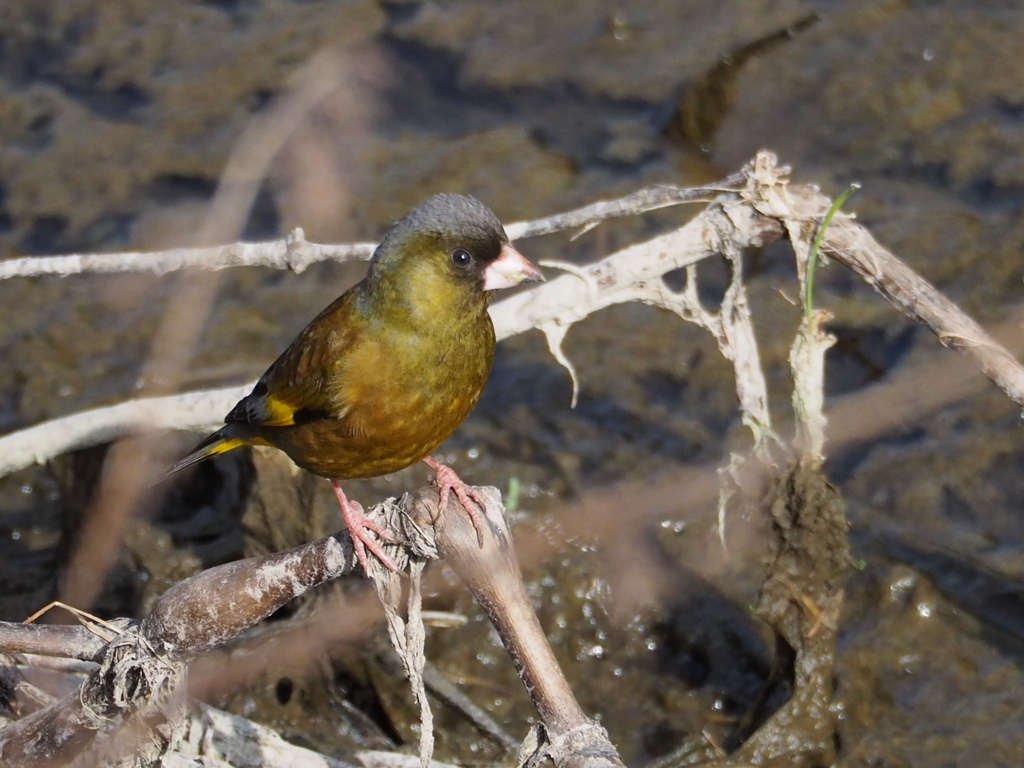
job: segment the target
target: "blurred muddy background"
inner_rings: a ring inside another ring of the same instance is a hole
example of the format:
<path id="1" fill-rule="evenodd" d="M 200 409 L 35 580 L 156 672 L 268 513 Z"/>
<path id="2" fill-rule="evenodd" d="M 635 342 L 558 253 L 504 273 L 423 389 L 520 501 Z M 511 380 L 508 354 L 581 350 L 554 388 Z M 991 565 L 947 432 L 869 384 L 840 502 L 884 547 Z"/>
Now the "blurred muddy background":
<path id="1" fill-rule="evenodd" d="M 833 196 L 855 180 L 865 187 L 848 204 L 884 243 L 986 325 L 1003 320 L 1024 293 L 1024 10 L 1018 2 L 939 0 L 529 2 L 318 0 L 2 0 L 0 17 L 0 256 L 168 248 L 208 240 L 273 239 L 300 225 L 312 241 L 373 240 L 393 220 L 430 193 L 451 189 L 479 195 L 507 221 L 549 214 L 654 183 L 699 184 L 726 175 L 766 147 Z M 728 366 L 702 331 L 642 305 L 606 311 L 570 331 L 566 346 L 583 382 L 578 408 L 570 410 L 570 384 L 537 333 L 504 342 L 484 401 L 443 451 L 465 479 L 518 492 L 514 526 L 543 534 L 562 554 L 542 562 L 523 553 L 536 606 L 585 709 L 603 721 L 627 762 L 638 765 L 701 732 L 722 740 L 751 712 L 769 672 L 771 649 L 749 618 L 761 570 L 757 521 L 732 521 L 737 536 L 723 550 L 711 511 L 642 528 L 634 558 L 606 557 L 605 543 L 560 534 L 559 505 L 623 481 L 669 481 L 683 465 L 719 461 L 746 445 Z M 1024 444 L 1018 411 L 979 375 L 975 395 L 830 458 L 826 469 L 847 499 L 857 570 L 842 623 L 838 689 L 842 765 L 1020 765 L 1024 756 Z M 313 315 L 360 275 L 361 265 L 323 264 L 300 275 L 239 268 L 205 283 L 210 302 L 194 308 L 202 329 L 184 367 L 162 380 L 146 365 L 165 310 L 189 285 L 178 276 L 95 276 L 0 283 L 0 433 L 167 386 L 181 390 L 252 380 Z M 327 482 L 303 477 L 276 493 L 250 494 L 254 473 L 268 489 L 277 464 L 257 473 L 243 456 L 204 467 L 166 500 L 143 503 L 92 607 L 102 615 L 139 614 L 159 589 L 197 569 L 257 551 L 287 546 L 338 525 Z M 208 686 L 210 698 L 332 755 L 414 737 L 407 689 L 365 639 L 351 637 L 302 658 L 276 656 L 229 686 Z M 0 619 L 18 620 L 74 586 L 61 581 L 103 452 L 91 451 L 0 480 Z M 837 266 L 820 271 L 818 304 L 832 310 L 839 343 L 829 355 L 829 395 L 839 399 L 949 354 Z M 433 628 L 428 655 L 444 674 L 520 739 L 532 714 L 505 653 L 462 590 L 440 588 L 430 607 L 464 615 L 466 624 Z M 797 319 L 791 253 L 783 244 L 749 256 L 750 291 L 779 415 L 787 413 L 786 356 Z M 687 210 L 674 210 L 600 228 L 575 241 L 557 235 L 520 243 L 529 256 L 585 262 L 686 220 Z M 231 153 L 259 174 L 258 192 L 241 234 L 205 217 Z M 442 706 L 442 758 L 484 762 L 500 754 L 499 747 Z M 423 483 L 426 467 L 348 489 L 365 504 Z M 273 633 L 315 611 L 316 602 L 359 602 L 356 581 L 268 623 Z M 282 115 L 274 151 L 242 138 L 256 116 Z M 337 82 L 303 112 L 293 98 L 322 76 Z M 168 462 L 196 437 L 167 434 L 160 441 Z M 702 288 L 712 304 L 726 274 L 707 267 Z M 633 578 L 639 570 L 658 574 L 658 589 Z M 933 375 L 921 389 L 944 387 Z"/>

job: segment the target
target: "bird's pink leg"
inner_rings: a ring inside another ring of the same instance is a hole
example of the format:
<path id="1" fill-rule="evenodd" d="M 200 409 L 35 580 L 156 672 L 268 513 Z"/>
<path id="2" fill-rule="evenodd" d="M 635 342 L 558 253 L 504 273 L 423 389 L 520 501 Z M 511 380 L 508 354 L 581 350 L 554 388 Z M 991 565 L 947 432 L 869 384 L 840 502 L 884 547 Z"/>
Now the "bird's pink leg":
<path id="1" fill-rule="evenodd" d="M 437 460 L 429 456 L 422 460 L 436 472 L 436 481 L 440 489 L 439 509 L 446 510 L 449 494 L 453 491 L 468 514 L 476 530 L 479 545 L 483 547 L 483 530 L 484 522 L 480 510 L 485 509 L 485 501 L 483 497 L 476 489 L 469 486 L 461 480 L 453 469 Z"/>
<path id="2" fill-rule="evenodd" d="M 386 554 L 377 542 L 368 535 L 367 531 L 372 532 L 385 541 L 394 542 L 396 538 L 376 522 L 366 516 L 358 502 L 348 500 L 338 482 L 332 478 L 331 482 L 340 505 L 344 519 L 350 533 L 357 558 L 364 571 L 367 572 L 367 549 L 389 569 L 396 572 L 400 570 L 394 560 Z"/>

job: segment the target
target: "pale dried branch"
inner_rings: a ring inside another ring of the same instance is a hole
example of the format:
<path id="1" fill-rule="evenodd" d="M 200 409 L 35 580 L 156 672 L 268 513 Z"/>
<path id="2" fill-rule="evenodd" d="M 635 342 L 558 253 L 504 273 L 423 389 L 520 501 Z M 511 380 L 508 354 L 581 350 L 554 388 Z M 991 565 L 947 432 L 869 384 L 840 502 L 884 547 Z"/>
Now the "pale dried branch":
<path id="1" fill-rule="evenodd" d="M 213 270 L 243 266 L 258 266 L 290 270 L 299 274 L 312 264 L 325 261 L 338 262 L 369 259 L 375 247 L 375 243 L 359 243 L 343 245 L 318 244 L 307 241 L 301 228 L 297 228 L 284 239 L 257 243 L 234 243 L 215 247 L 181 248 L 158 252 L 128 252 L 101 254 L 76 254 L 45 257 L 31 256 L 0 261 L 0 280 L 17 277 L 68 276 L 85 273 L 149 272 L 159 274 L 190 268 Z M 721 192 L 741 186 L 746 179 L 741 172 L 708 187 L 689 188 L 659 186 L 642 189 L 621 198 L 594 203 L 574 210 L 532 221 L 512 223 L 505 228 L 511 239 L 525 238 L 598 223 L 606 219 L 633 215 L 661 208 L 713 198 Z"/>
<path id="2" fill-rule="evenodd" d="M 411 755 L 377 750 L 365 750 L 356 754 L 364 768 L 422 768 L 419 758 Z M 454 764 L 432 761 L 431 768 L 458 768 Z"/>
<path id="3" fill-rule="evenodd" d="M 701 303 L 698 292 L 698 272 L 697 263 L 686 266 L 687 279 L 683 291 L 671 291 L 662 279 L 659 283 L 656 304 L 705 329 L 713 336 L 722 355 L 733 364 L 736 387 L 742 421 L 752 432 L 754 440 L 753 457 L 767 465 L 771 462 L 770 448 L 779 442 L 773 431 L 769 407 L 767 385 L 762 366 L 744 281 L 742 253 L 736 245 L 737 235 L 734 230 L 715 230 L 713 236 L 718 250 L 730 264 L 730 281 L 718 312 L 709 311 Z M 740 469 L 746 460 L 745 456 L 733 454 L 728 465 L 720 471 L 721 483 L 718 508 L 718 530 L 722 546 L 726 546 L 726 512 L 728 504 L 739 484 Z M 732 225 L 732 218 L 724 216 L 715 222 L 719 227 Z"/>
<path id="4" fill-rule="evenodd" d="M 538 619 L 522 578 L 499 492 L 494 488 L 479 488 L 485 500 L 486 532 L 480 547 L 475 528 L 453 496 L 445 510 L 438 510 L 438 492 L 430 486 L 402 499 L 416 527 L 435 531 L 437 551 L 469 589 L 498 632 L 540 717 L 544 737 L 535 750 L 539 756 L 551 757 L 559 768 L 581 768 L 585 764 L 591 768 L 621 768 L 623 764 L 603 728 L 588 718 L 577 701 L 556 659 Z"/>
<path id="5" fill-rule="evenodd" d="M 669 185 L 662 185 L 641 189 L 615 200 L 597 202 L 574 210 L 529 222 L 517 222 L 509 225 L 506 230 L 511 239 L 531 237 L 579 227 L 586 227 L 607 219 L 627 216 L 680 204 L 704 201 L 711 202 L 724 192 L 729 192 L 742 186 L 746 181 L 746 173 L 739 172 L 706 187 L 682 188 Z"/>
<path id="6" fill-rule="evenodd" d="M 224 414 L 252 388 L 253 383 L 220 389 L 190 392 L 180 395 L 131 400 L 111 406 L 92 409 L 49 421 L 0 437 L 0 475 L 45 461 L 71 450 L 102 444 L 126 435 L 153 429 L 180 429 L 200 431 L 220 423 Z"/>
<path id="7" fill-rule="evenodd" d="M 0 652 L 8 653 L 35 654 L 84 660 L 90 660 L 103 648 L 104 642 L 83 626 L 65 625 L 11 624 L 0 622 Z"/>
<path id="8" fill-rule="evenodd" d="M 825 430 L 827 422 L 824 412 L 825 353 L 835 344 L 836 338 L 824 330 L 824 325 L 832 316 L 824 310 L 817 310 L 809 316 L 804 315 L 790 350 L 790 367 L 794 382 L 792 398 L 795 421 L 795 450 L 818 467 L 824 459 Z M 798 277 L 802 296 L 809 290 L 809 264 L 813 248 L 812 244 L 813 230 L 792 218 L 786 218 L 785 222 L 796 259 Z"/>
<path id="9" fill-rule="evenodd" d="M 70 765 L 87 750 L 93 763 L 117 764 L 118 751 L 113 742 L 126 732 L 120 726 L 127 715 L 138 715 L 137 724 L 152 717 L 165 724 L 181 718 L 184 699 L 182 692 L 184 667 L 167 663 L 156 654 L 136 626 L 124 632 L 106 647 L 98 669 L 89 676 L 78 691 L 51 705 L 35 712 L 0 729 L 0 758 L 5 766 L 12 768 L 49 765 Z M 168 738 L 169 733 L 158 725 L 134 741 L 132 752 L 139 755 Z"/>
<path id="10" fill-rule="evenodd" d="M 907 316 L 929 328 L 944 346 L 964 354 L 998 387 L 1019 406 L 1024 408 L 1024 367 L 984 329 L 926 280 L 917 274 L 878 243 L 869 231 L 846 218 L 832 224 L 824 242 L 830 257 L 854 270 L 877 292 Z"/>
<path id="11" fill-rule="evenodd" d="M 1016 404 L 1024 409 L 1024 369 L 1011 353 L 926 279 L 919 275 L 878 242 L 869 231 L 850 217 L 839 214 L 832 222 L 824 239 L 824 249 L 831 258 L 854 271 L 883 298 L 906 316 L 930 329 L 943 345 L 962 353 Z M 779 166 L 773 153 L 760 152 L 754 164 L 755 171 L 751 178 L 759 180 L 742 194 L 760 213 L 784 221 L 788 230 L 810 232 L 828 211 L 831 201 L 814 186 L 787 184 L 789 168 Z"/>
<path id="12" fill-rule="evenodd" d="M 158 252 L 127 252 L 100 254 L 78 254 L 43 257 L 26 257 L 0 261 L 0 279 L 19 277 L 68 276 L 85 273 L 99 274 L 129 272 L 148 272 L 159 275 L 188 268 L 215 270 L 243 266 L 256 266 L 290 270 L 299 274 L 312 264 L 324 261 L 368 260 L 375 247 L 374 243 L 359 243 L 344 245 L 329 245 L 312 243 L 306 240 L 302 229 L 297 229 L 284 239 L 266 242 L 236 243 L 212 247 L 181 248 Z"/>
<path id="13" fill-rule="evenodd" d="M 832 316 L 823 310 L 816 310 L 810 319 L 804 317 L 790 350 L 790 366 L 794 381 L 792 401 L 796 424 L 795 447 L 798 453 L 806 457 L 819 467 L 824 458 L 825 429 L 827 421 L 824 411 L 825 352 L 835 344 L 836 338 L 824 330 L 824 323 Z"/>
<path id="14" fill-rule="evenodd" d="M 708 223 L 717 227 L 711 236 L 713 249 L 726 258 L 730 266 L 730 280 L 718 312 L 710 312 L 702 306 L 698 294 L 696 264 L 687 266 L 687 284 L 682 292 L 671 292 L 662 280 L 655 303 L 708 330 L 715 339 L 722 355 L 733 364 L 741 415 L 744 423 L 752 429 L 756 453 L 761 451 L 766 439 L 772 435 L 771 418 L 768 406 L 768 393 L 743 276 L 743 263 L 740 242 L 750 245 L 763 243 L 768 230 L 759 234 L 760 239 L 752 243 L 748 239 L 750 231 L 740 231 L 733 226 L 732 215 L 714 218 Z M 737 217 L 741 224 L 747 224 L 744 219 Z M 770 236 L 774 238 L 777 233 L 771 231 Z"/>
<path id="15" fill-rule="evenodd" d="M 174 660 L 187 660 L 237 635 L 311 588 L 354 569 L 356 563 L 348 531 L 344 531 L 286 551 L 229 563 L 209 569 L 175 585 L 161 596 L 141 625 L 140 631 L 161 653 Z"/>
<path id="16" fill-rule="evenodd" d="M 239 634 L 310 588 L 354 568 L 355 559 L 347 531 L 288 551 L 217 566 L 176 585 L 162 595 L 147 618 L 139 624 L 125 627 L 97 658 L 101 666 L 86 679 L 79 691 L 50 706 L 0 729 L 0 756 L 5 766 L 32 766 L 79 761 L 115 764 L 123 754 L 135 754 L 141 766 L 147 762 L 140 755 L 160 756 L 178 738 L 186 716 L 182 691 L 187 662 L 202 652 Z M 0 624 L 15 647 L 39 642 L 38 626 Z M 79 645 L 69 641 L 70 654 L 80 657 Z M 52 643 L 41 648 L 53 652 Z"/>

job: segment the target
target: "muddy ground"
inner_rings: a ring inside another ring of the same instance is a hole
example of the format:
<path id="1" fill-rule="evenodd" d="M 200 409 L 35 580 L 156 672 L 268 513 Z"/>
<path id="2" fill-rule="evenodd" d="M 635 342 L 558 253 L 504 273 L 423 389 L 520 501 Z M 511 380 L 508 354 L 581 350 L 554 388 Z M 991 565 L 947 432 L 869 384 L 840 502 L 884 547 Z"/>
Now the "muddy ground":
<path id="1" fill-rule="evenodd" d="M 372 240 L 392 220 L 431 192 L 455 189 L 480 196 L 507 221 L 551 213 L 653 183 L 698 184 L 729 174 L 765 147 L 833 196 L 855 180 L 864 186 L 848 205 L 884 243 L 985 324 L 997 324 L 1021 301 L 1024 245 L 1024 10 L 1015 3 L 760 0 L 741 5 L 651 0 L 626 3 L 306 2 L 7 0 L 0 29 L 0 256 L 167 248 L 192 242 L 228 157 L 254 116 L 272 108 L 311 55 L 332 45 L 344 50 L 352 86 L 300 125 L 270 166 L 241 235 L 272 239 L 300 225 L 312 241 Z M 522 489 L 513 524 L 554 541 L 561 555 L 526 567 L 536 607 L 586 711 L 600 718 L 629 764 L 640 765 L 695 735 L 725 733 L 748 714 L 770 672 L 772 645 L 750 617 L 765 555 L 757 546 L 758 521 L 736 521 L 737 543 L 722 550 L 712 508 L 698 516 L 672 516 L 641 530 L 639 555 L 667 579 L 658 590 L 639 589 L 601 541 L 560 535 L 559 511 L 564 503 L 624 482 L 668 482 L 683 466 L 718 461 L 746 444 L 728 366 L 701 331 L 645 306 L 607 310 L 572 330 L 565 345 L 584 382 L 578 408 L 569 409 L 570 384 L 537 333 L 503 342 L 484 401 L 442 452 L 469 481 Z M 829 457 L 825 470 L 846 502 L 855 562 L 840 629 L 836 706 L 841 708 L 840 765 L 1019 766 L 1024 758 L 1024 522 L 1024 449 L 1018 410 L 981 382 L 973 396 Z M 0 432 L 134 395 L 162 312 L 180 284 L 174 276 L 96 276 L 5 281 L 0 287 Z M 247 498 L 253 468 L 245 458 L 207 469 L 136 523 L 94 609 L 102 615 L 138 615 L 161 587 L 205 565 L 291 544 L 337 524 L 327 483 L 300 478 L 301 506 L 267 509 Z M 312 668 L 282 661 L 253 680 L 210 697 L 331 754 L 412 738 L 406 691 L 366 642 L 335 649 Z M 297 330 L 360 274 L 358 265 L 318 265 L 300 276 L 255 269 L 226 271 L 178 389 L 242 382 L 258 375 Z M 0 619 L 18 620 L 53 598 L 98 464 L 92 452 L 0 479 Z M 838 345 L 829 355 L 829 397 L 844 398 L 949 354 L 837 266 L 821 271 L 818 304 L 832 310 Z M 532 713 L 503 651 L 463 591 L 439 590 L 431 607 L 468 616 L 465 625 L 433 629 L 428 654 L 438 667 L 518 738 Z M 749 286 L 778 414 L 788 407 L 786 355 L 797 318 L 791 253 L 778 244 L 748 257 Z M 602 227 L 576 240 L 554 235 L 520 244 L 530 256 L 584 262 L 686 219 L 683 210 Z M 444 714 L 440 759 L 494 759 L 501 751 L 454 715 Z M 427 473 L 416 467 L 397 477 L 351 485 L 364 503 L 421 484 Z M 322 596 L 271 623 L 273 629 L 313 611 Z M 708 300 L 724 284 L 725 272 L 705 275 Z M 166 436 L 168 456 L 184 449 L 192 436 Z"/>

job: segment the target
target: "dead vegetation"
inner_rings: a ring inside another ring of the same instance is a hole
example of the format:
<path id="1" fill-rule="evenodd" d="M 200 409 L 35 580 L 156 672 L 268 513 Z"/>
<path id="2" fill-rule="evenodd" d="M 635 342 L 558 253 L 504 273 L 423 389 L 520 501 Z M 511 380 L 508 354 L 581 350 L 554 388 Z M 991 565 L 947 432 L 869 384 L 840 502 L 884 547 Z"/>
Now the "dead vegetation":
<path id="1" fill-rule="evenodd" d="M 662 307 L 708 330 L 734 368 L 740 413 L 751 432 L 750 449 L 722 474 L 699 468 L 673 490 L 686 494 L 685 507 L 729 506 L 770 518 L 766 573 L 756 613 L 776 641 L 775 678 L 792 690 L 786 702 L 773 712 L 756 709 L 724 745 L 707 738 L 682 745 L 659 765 L 823 765 L 835 760 L 836 726 L 832 703 L 836 637 L 850 557 L 843 500 L 820 471 L 828 440 L 841 444 L 865 428 L 839 413 L 826 430 L 823 390 L 825 352 L 831 344 L 822 310 L 805 315 L 792 346 L 794 422 L 774 424 L 743 279 L 743 251 L 789 236 L 802 277 L 829 201 L 811 186 L 793 186 L 770 153 L 762 153 L 740 174 L 700 190 L 660 188 L 508 229 L 513 237 L 597 225 L 604 219 L 699 199 L 706 207 L 682 228 L 624 249 L 588 267 L 560 266 L 568 273 L 493 307 L 499 338 L 539 327 L 557 359 L 573 371 L 562 342 L 569 327 L 603 307 L 635 300 Z M 186 683 L 193 660 L 240 635 L 312 587 L 352 570 L 354 561 L 347 534 L 343 531 L 289 549 L 215 567 L 183 580 L 158 596 L 143 621 L 85 622 L 85 627 L 0 624 L 2 658 L 0 751 L 5 765 L 249 765 L 245 746 L 259 745 L 260 765 L 334 765 L 338 762 L 288 744 L 267 729 L 189 702 Z M 498 491 L 486 489 L 490 530 L 482 549 L 462 514 L 438 514 L 436 489 L 427 488 L 373 508 L 386 524 L 405 534 L 407 544 L 394 548 L 409 577 L 371 573 L 384 604 L 390 633 L 419 702 L 424 725 L 420 758 L 431 757 L 430 711 L 423 679 L 423 622 L 419 600 L 424 564 L 440 556 L 459 574 L 497 629 L 540 717 L 520 751 L 520 764 L 596 765 L 621 763 L 606 734 L 578 705 L 529 603 Z M 1024 405 L 1024 372 L 1010 352 L 877 242 L 849 216 L 840 214 L 825 233 L 823 255 L 850 268 L 896 308 L 931 329 L 942 344 L 960 352 L 1019 405 Z M 0 438 L 0 462 L 4 474 L 72 450 L 134 435 L 143 426 L 205 427 L 215 422 L 238 393 L 233 389 L 138 400 L 57 420 Z M 623 505 L 657 509 L 657 487 L 580 504 L 566 525 L 589 526 L 610 540 L 642 522 L 620 513 Z M 720 308 L 711 312 L 698 299 L 700 262 L 725 257 L 732 276 Z M 305 258 L 335 258 L 338 250 L 305 244 L 300 233 L 282 242 L 263 244 L 253 252 L 295 269 L 294 248 L 301 246 Z M 22 669 L 55 665 L 73 688 L 61 698 L 25 681 Z M 116 261 L 125 269 L 167 268 L 167 255 L 130 254 Z M 686 287 L 672 291 L 661 276 L 678 268 L 686 271 Z M 385 755 L 367 752 L 360 756 L 366 765 L 392 764 Z M 5 276 L 23 275 L 28 263 L 7 262 Z M 202 263 L 201 254 L 175 253 L 178 264 Z M 232 265 L 249 250 L 237 247 L 230 262 L 213 261 L 210 268 Z M 77 256 L 65 263 L 69 275 L 83 266 Z M 620 512 L 587 517 L 603 505 Z M 291 652 L 315 653 L 313 642 Z M 60 274 L 59 258 L 45 265 Z M 343 257 L 365 252 L 342 248 Z"/>

